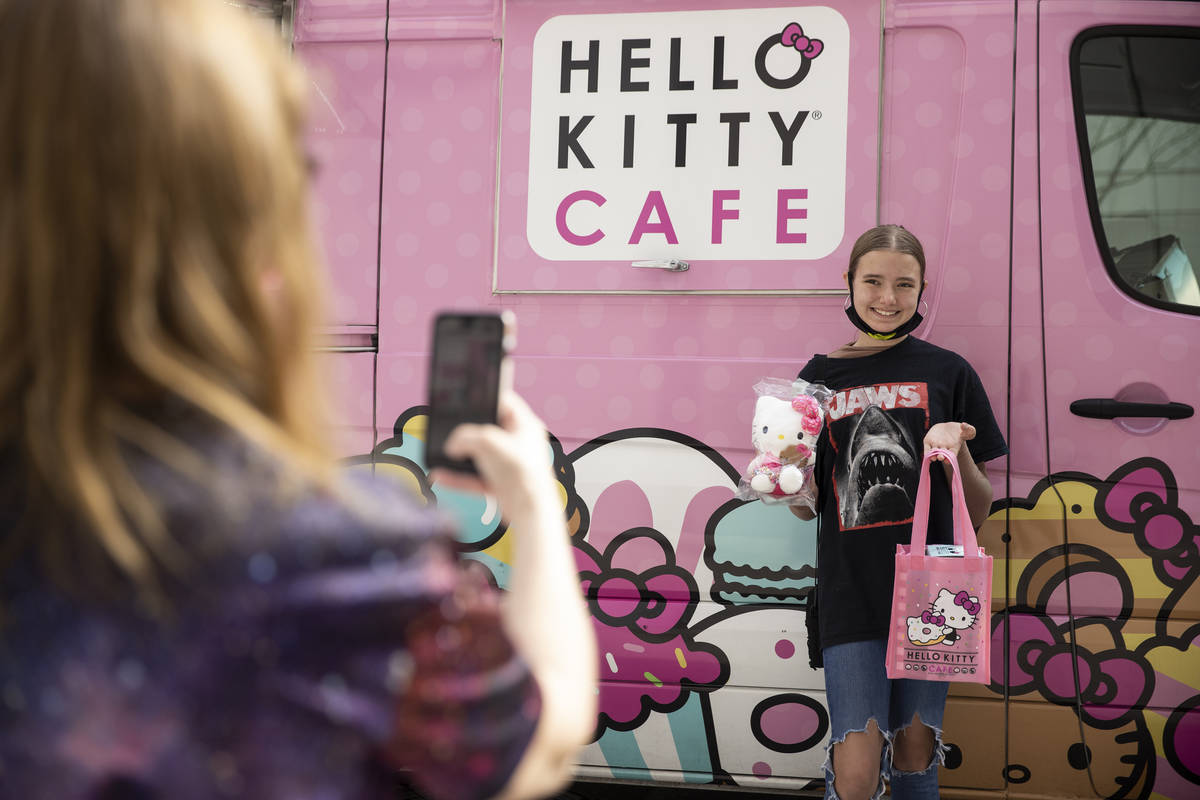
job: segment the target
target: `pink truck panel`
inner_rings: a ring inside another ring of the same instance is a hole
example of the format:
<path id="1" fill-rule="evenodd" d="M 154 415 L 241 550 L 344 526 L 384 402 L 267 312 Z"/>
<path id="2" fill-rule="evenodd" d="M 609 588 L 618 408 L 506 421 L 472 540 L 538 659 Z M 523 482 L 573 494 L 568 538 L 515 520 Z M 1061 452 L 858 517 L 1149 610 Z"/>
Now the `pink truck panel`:
<path id="1" fill-rule="evenodd" d="M 332 443 L 338 454 L 350 456 L 370 452 L 375 443 L 374 385 L 375 371 L 375 355 L 371 352 L 331 353 L 324 356 L 322 365 L 326 379 L 333 390 L 332 402 L 334 418 Z"/>
<path id="2" fill-rule="evenodd" d="M 812 58 L 763 34 L 785 16 L 768 2 L 753 10 L 687 2 L 603 4 L 603 14 L 565 13 L 562 5 L 510 1 L 505 25 L 504 82 L 501 172 L 506 181 L 499 205 L 496 287 L 499 292 L 743 292 L 836 289 L 850 243 L 842 231 L 862 227 L 874 216 L 877 115 L 869 112 L 877 106 L 879 14 L 861 3 L 853 27 L 843 15 L 855 7 L 808 9 L 804 23 L 824 37 L 806 45 Z M 673 258 L 689 261 L 687 272 L 631 267 L 631 262 Z M 771 84 L 803 78 L 786 94 Z M 560 127 L 575 132 L 564 149 Z"/>

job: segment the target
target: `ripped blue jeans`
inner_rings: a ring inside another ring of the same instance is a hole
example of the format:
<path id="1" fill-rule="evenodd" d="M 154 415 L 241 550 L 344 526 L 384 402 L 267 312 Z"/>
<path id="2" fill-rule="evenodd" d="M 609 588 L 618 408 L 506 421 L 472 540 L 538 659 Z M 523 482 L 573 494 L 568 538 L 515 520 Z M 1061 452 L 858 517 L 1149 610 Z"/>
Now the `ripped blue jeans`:
<path id="1" fill-rule="evenodd" d="M 834 789 L 833 745 L 844 741 L 848 733 L 866 731 L 869 720 L 874 719 L 884 738 L 880 762 L 880 781 L 872 798 L 882 797 L 886 777 L 894 800 L 938 800 L 938 768 L 944 758 L 941 729 L 949 684 L 945 682 L 887 678 L 885 670 L 886 640 L 870 640 L 830 646 L 823 650 L 824 667 L 831 738 L 825 765 L 825 800 L 840 800 Z M 892 767 L 892 742 L 896 734 L 912 723 L 915 715 L 919 715 L 920 722 L 934 730 L 934 746 L 931 760 L 927 768 L 919 772 L 901 772 Z"/>

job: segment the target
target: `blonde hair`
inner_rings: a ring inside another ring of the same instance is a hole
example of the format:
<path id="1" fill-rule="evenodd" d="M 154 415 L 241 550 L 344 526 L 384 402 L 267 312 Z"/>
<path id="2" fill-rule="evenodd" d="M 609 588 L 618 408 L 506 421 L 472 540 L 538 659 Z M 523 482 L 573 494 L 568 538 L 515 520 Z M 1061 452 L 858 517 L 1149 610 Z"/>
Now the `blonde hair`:
<path id="1" fill-rule="evenodd" d="M 303 145 L 304 79 L 281 46 L 260 26 L 218 0 L 0 0 L 0 246 L 0 447 L 12 456 L 30 504 L 64 522 L 36 530 L 42 553 L 67 581 L 79 553 L 98 549 L 118 572 L 141 587 L 152 587 L 186 562 L 186 548 L 169 538 L 154 500 L 137 484 L 123 456 L 131 445 L 192 474 L 204 466 L 198 454 L 175 437 L 154 409 L 182 402 L 315 477 L 330 470 L 320 433 L 325 418 L 315 376 L 318 275 L 307 222 L 307 167 Z"/>
<path id="2" fill-rule="evenodd" d="M 848 279 L 853 282 L 859 259 L 867 253 L 877 251 L 890 251 L 913 256 L 919 265 L 921 281 L 925 280 L 926 263 L 923 248 L 918 238 L 901 225 L 891 224 L 884 224 L 869 229 L 859 236 L 854 244 L 849 258 Z"/>

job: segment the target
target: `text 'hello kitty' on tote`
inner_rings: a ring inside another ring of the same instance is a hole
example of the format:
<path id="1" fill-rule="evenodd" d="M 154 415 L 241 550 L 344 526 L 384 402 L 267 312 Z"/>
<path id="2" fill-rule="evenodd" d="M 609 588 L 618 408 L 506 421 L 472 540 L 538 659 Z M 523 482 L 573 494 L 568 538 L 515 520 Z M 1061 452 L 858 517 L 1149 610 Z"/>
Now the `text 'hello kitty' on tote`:
<path id="1" fill-rule="evenodd" d="M 898 545 L 886 666 L 888 678 L 899 678 L 990 683 L 990 608 L 993 568 L 992 559 L 978 545 L 965 500 L 956 457 L 951 451 L 935 449 L 924 454 L 914 512 L 911 545 Z M 938 455 L 945 456 L 952 469 L 954 547 L 938 546 L 926 547 L 930 496 L 929 466 Z M 950 555 L 931 555 L 929 551 L 954 553 Z"/>

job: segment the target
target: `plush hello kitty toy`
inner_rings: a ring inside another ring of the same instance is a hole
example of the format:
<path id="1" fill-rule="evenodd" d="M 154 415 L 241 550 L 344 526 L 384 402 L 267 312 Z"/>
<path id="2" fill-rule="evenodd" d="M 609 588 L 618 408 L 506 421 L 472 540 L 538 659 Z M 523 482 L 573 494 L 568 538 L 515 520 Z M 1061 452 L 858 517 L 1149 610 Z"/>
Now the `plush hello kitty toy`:
<path id="1" fill-rule="evenodd" d="M 799 385 L 788 383 L 781 387 L 772 383 L 759 385 L 760 395 L 756 402 L 752 426 L 752 444 L 756 452 L 744 475 L 741 496 L 745 499 L 761 499 L 769 502 L 806 503 L 811 504 L 816 500 L 812 477 L 817 437 L 821 430 L 824 410 L 818 395 L 824 393 L 824 387 L 817 387 L 817 395 L 810 393 L 810 384 Z"/>

